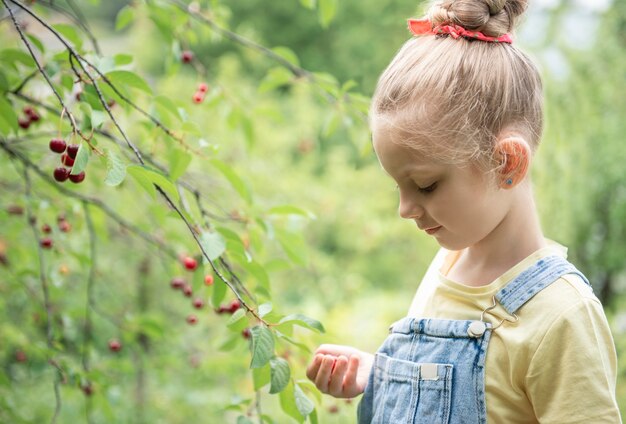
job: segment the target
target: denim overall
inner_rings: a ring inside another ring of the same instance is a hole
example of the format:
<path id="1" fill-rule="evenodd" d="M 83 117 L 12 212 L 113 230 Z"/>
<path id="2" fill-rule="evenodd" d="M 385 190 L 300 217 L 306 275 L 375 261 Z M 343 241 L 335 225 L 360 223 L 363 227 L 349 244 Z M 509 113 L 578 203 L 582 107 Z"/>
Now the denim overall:
<path id="1" fill-rule="evenodd" d="M 565 259 L 559 256 L 548 256 L 538 261 L 521 273 L 494 296 L 493 306 L 486 309 L 477 321 L 463 320 L 423 319 L 405 317 L 390 326 L 390 334 L 376 353 L 374 362 L 365 391 L 358 407 L 358 424 L 404 424 L 487 423 L 485 395 L 485 360 L 491 333 L 501 324 L 510 325 L 518 320 L 515 312 L 540 291 L 565 274 L 577 274 L 589 285 L 584 275 Z M 512 317 L 494 325 L 483 320 L 485 312 L 494 308 L 496 299 Z"/>

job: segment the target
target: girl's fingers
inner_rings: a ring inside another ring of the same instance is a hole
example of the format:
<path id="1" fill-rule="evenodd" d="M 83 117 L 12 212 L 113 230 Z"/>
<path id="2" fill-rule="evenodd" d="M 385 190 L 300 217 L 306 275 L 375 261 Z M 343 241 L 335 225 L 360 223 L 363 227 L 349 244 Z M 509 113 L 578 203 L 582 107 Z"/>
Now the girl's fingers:
<path id="1" fill-rule="evenodd" d="M 358 373 L 358 369 L 360 361 L 358 356 L 354 355 L 350 357 L 348 362 L 344 380 L 344 392 L 347 397 L 353 397 L 361 393 L 364 389 L 357 387 L 356 378 Z"/>
<path id="2" fill-rule="evenodd" d="M 320 391 L 324 393 L 328 393 L 328 387 L 331 373 L 335 360 L 334 356 L 328 355 L 324 355 L 320 368 L 315 379 L 315 383 L 317 387 Z"/>
<path id="3" fill-rule="evenodd" d="M 339 356 L 335 362 L 335 365 L 331 375 L 328 390 L 329 394 L 336 397 L 343 397 L 343 391 L 344 375 L 348 366 L 348 359 L 344 356 Z"/>
<path id="4" fill-rule="evenodd" d="M 306 374 L 308 378 L 312 381 L 315 381 L 318 372 L 322 362 L 324 355 L 320 354 L 316 354 L 318 355 L 315 355 L 312 362 L 307 369 Z"/>

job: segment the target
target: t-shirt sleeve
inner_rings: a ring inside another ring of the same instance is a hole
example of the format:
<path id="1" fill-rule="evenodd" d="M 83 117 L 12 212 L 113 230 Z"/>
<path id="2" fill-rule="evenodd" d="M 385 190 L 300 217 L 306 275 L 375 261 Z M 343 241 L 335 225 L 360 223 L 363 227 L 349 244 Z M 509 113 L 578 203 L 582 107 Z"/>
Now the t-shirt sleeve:
<path id="1" fill-rule="evenodd" d="M 527 396 L 532 404 L 539 422 L 559 424 L 578 423 L 610 424 L 621 423 L 620 415 L 615 395 L 617 359 L 614 344 L 606 317 L 600 303 L 597 299 L 583 297 L 576 303 L 565 310 L 552 324 L 539 344 L 530 363 L 526 377 Z"/>

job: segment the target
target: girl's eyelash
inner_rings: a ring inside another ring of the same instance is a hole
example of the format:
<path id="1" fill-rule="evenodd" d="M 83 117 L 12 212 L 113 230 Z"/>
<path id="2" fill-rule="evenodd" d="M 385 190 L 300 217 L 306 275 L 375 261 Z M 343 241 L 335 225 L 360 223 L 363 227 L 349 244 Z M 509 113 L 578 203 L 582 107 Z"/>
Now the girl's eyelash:
<path id="1" fill-rule="evenodd" d="M 419 191 L 423 193 L 432 193 L 437 187 L 437 182 L 435 182 L 427 187 L 421 188 L 422 187 L 418 187 Z"/>

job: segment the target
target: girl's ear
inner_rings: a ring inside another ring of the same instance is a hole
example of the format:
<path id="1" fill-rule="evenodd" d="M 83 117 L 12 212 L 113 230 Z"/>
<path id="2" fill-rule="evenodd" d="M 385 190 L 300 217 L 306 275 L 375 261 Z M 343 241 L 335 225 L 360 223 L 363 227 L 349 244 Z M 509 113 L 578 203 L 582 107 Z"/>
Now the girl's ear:
<path id="1" fill-rule="evenodd" d="M 499 163 L 498 172 L 499 186 L 503 188 L 512 188 L 522 181 L 527 175 L 532 155 L 530 147 L 525 139 L 520 136 L 511 134 L 498 138 L 495 148 L 495 158 Z"/>

